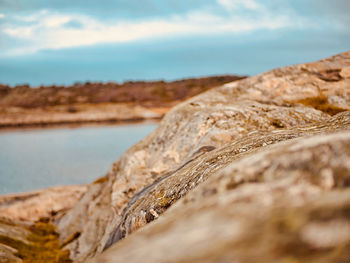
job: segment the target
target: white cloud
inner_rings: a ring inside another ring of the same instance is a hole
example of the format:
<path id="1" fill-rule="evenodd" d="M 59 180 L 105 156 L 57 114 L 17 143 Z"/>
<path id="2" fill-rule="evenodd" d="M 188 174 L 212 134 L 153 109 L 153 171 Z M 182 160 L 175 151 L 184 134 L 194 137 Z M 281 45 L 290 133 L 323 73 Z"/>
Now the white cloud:
<path id="1" fill-rule="evenodd" d="M 21 54 L 30 52 L 34 52 L 45 49 L 56 49 L 81 46 L 91 45 L 103 43 L 117 43 L 134 41 L 147 38 L 194 34 L 238 33 L 252 31 L 262 29 L 276 29 L 291 26 L 297 22 L 286 16 L 271 15 L 264 12 L 253 17 L 245 17 L 234 12 L 228 17 L 221 16 L 217 14 L 201 11 L 197 11 L 182 15 L 172 16 L 161 19 L 152 19 L 141 21 L 123 21 L 105 22 L 85 15 L 75 14 L 60 14 L 43 10 L 39 12 L 26 17 L 17 17 L 22 23 L 15 25 L 8 25 L 3 29 L 3 33 L 10 37 L 22 40 L 24 44 L 21 47 L 7 48 L 6 54 Z M 245 8 L 252 9 L 258 8 L 258 5 L 252 0 L 219 0 L 219 3 L 228 5 L 239 4 Z M 72 27 L 64 26 L 71 21 L 79 22 L 80 27 Z"/>
<path id="2" fill-rule="evenodd" d="M 14 16 L 14 18 L 20 21 L 29 22 L 33 22 L 37 21 L 42 17 L 48 14 L 48 11 L 45 9 L 43 9 L 38 12 L 36 12 L 30 15 L 20 16 Z"/>
<path id="3" fill-rule="evenodd" d="M 225 8 L 229 10 L 233 10 L 241 8 L 243 8 L 251 10 L 257 10 L 263 7 L 255 1 L 253 0 L 218 0 L 218 3 Z"/>
<path id="4" fill-rule="evenodd" d="M 0 19 L 6 18 L 5 17 L 5 15 L 0 13 Z"/>

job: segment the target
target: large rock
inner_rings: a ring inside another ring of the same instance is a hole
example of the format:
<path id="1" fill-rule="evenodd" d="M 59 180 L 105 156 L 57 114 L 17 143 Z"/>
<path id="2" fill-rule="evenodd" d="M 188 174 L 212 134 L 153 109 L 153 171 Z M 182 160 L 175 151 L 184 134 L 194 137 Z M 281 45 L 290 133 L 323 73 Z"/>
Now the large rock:
<path id="1" fill-rule="evenodd" d="M 208 91 L 177 106 L 166 115 L 157 129 L 142 141 L 131 148 L 114 164 L 107 175 L 93 183 L 78 204 L 56 222 L 61 241 L 70 250 L 72 259 L 82 262 L 92 257 L 147 223 L 161 216 L 145 233 L 141 232 L 129 237 L 104 257 L 109 263 L 117 259 L 146 260 L 144 253 L 148 250 L 157 249 L 157 245 L 164 241 L 164 247 L 160 246 L 154 258 L 150 257 L 149 261 L 186 261 L 205 259 L 209 261 L 221 260 L 242 259 L 248 251 L 249 240 L 255 240 L 254 233 L 247 236 L 246 247 L 241 249 L 242 258 L 233 252 L 226 255 L 227 249 L 243 236 L 257 217 L 256 226 L 262 226 L 267 231 L 266 238 L 285 238 L 275 232 L 268 232 L 269 217 L 273 218 L 277 210 L 274 203 L 264 209 L 262 202 L 271 199 L 281 200 L 280 204 L 286 211 L 307 216 L 314 210 L 311 196 L 322 195 L 323 188 L 333 189 L 340 181 L 333 175 L 337 173 L 330 161 L 342 160 L 347 165 L 348 156 L 343 146 L 337 151 L 330 150 L 325 160 L 326 168 L 319 176 L 326 179 L 317 179 L 316 173 L 304 179 L 302 168 L 313 164 L 308 158 L 304 159 L 302 154 L 309 155 L 324 145 L 333 149 L 337 145 L 348 145 L 348 133 L 333 135 L 324 135 L 335 131 L 348 129 L 349 115 L 343 114 L 331 117 L 339 112 L 350 110 L 350 51 L 318 62 L 281 68 Z M 240 169 L 226 186 L 230 190 L 243 183 L 263 180 L 263 184 L 240 186 L 242 193 L 235 191 L 221 192 L 220 187 L 211 188 L 208 180 L 196 193 L 205 186 L 210 187 L 201 193 L 194 203 L 178 205 L 169 214 L 160 216 L 166 209 L 198 184 L 208 179 L 214 185 L 219 185 L 230 177 L 222 175 L 225 167 L 232 170 Z M 295 144 L 300 146 L 291 160 L 300 161 L 301 167 L 296 164 L 295 172 L 274 170 L 273 158 L 277 158 L 275 165 L 294 166 L 289 162 L 289 149 Z M 229 220 L 238 208 L 230 201 L 231 195 L 237 198 L 249 199 L 236 214 L 246 215 L 248 225 L 241 226 L 241 221 Z M 296 192 L 306 196 L 300 207 L 287 204 L 289 200 L 297 202 L 297 194 L 284 197 L 283 192 L 295 185 Z M 257 176 L 262 168 L 254 163 L 259 157 L 266 170 L 270 169 L 270 182 Z M 278 142 L 317 134 L 315 144 L 313 138 L 290 142 L 284 152 Z M 278 187 L 278 183 L 285 184 L 279 195 L 269 194 L 267 190 Z M 265 146 L 276 143 L 277 149 L 271 156 L 265 152 Z M 334 211 L 341 211 L 348 195 L 341 193 L 342 200 Z M 257 251 L 259 257 L 270 251 L 268 247 Z M 341 226 L 348 224 L 346 219 L 335 217 Z M 226 205 L 211 209 L 209 204 L 218 204 L 227 201 Z M 232 239 L 233 232 L 226 230 L 226 226 L 237 230 L 236 237 Z M 327 211 L 328 205 L 326 201 L 318 206 Z M 204 254 L 210 247 L 213 257 Z M 146 247 L 144 237 L 152 241 Z M 258 195 L 259 191 L 266 192 L 266 197 Z M 202 211 L 198 203 L 209 208 Z M 174 248 L 171 253 L 166 251 L 170 245 Z M 176 253 L 178 242 L 183 244 Z M 216 228 L 210 231 L 210 226 L 218 224 Z M 265 234 L 258 241 L 265 242 Z M 158 234 L 157 225 L 164 237 Z M 181 253 L 185 256 L 191 253 L 191 257 L 181 257 Z M 212 238 L 219 233 L 218 240 Z M 299 145 L 307 143 L 305 148 Z M 317 171 L 317 164 L 313 169 Z M 144 250 L 140 248 L 142 242 Z"/>
<path id="2" fill-rule="evenodd" d="M 267 146 L 257 152 L 252 152 L 233 161 L 227 167 L 212 174 L 209 179 L 172 207 L 156 221 L 115 245 L 90 262 L 254 262 L 349 262 L 350 258 L 350 189 L 347 189 L 350 184 L 350 131 L 294 139 L 271 146 Z M 348 128 L 350 123 L 350 114 L 347 114 Z"/>
<path id="3" fill-rule="evenodd" d="M 259 160 L 255 163 L 250 159 L 241 166 L 242 171 L 239 171 L 234 179 L 228 179 L 228 176 L 217 177 L 216 174 L 227 166 L 231 167 L 233 163 L 239 161 L 247 156 L 259 156 L 258 152 L 264 150 L 267 146 L 280 143 L 287 140 L 300 137 L 307 137 L 324 134 L 325 135 L 336 131 L 345 130 L 350 130 L 350 112 L 341 113 L 327 121 L 302 127 L 290 129 L 277 130 L 273 132 L 255 132 L 248 135 L 245 138 L 236 140 L 203 156 L 195 156 L 179 169 L 158 180 L 133 196 L 124 212 L 124 215 L 119 226 L 113 234 L 107 246 L 125 237 L 134 231 L 157 218 L 171 205 L 176 201 L 184 196 L 193 188 L 210 177 L 210 181 L 203 184 L 208 186 L 201 192 L 201 198 L 197 198 L 200 202 L 207 201 L 205 197 L 217 193 L 219 188 L 234 188 L 239 185 L 244 183 L 264 181 L 264 178 L 260 178 L 261 170 L 274 167 L 279 165 L 272 163 L 276 160 L 269 155 L 263 160 Z M 325 188 L 329 183 L 329 188 L 332 188 L 333 179 L 329 176 L 325 178 L 317 178 L 316 174 L 314 180 L 324 180 Z M 291 165 L 296 165 L 296 161 L 300 161 L 297 154 L 295 159 L 288 159 Z M 277 176 L 277 171 L 269 169 L 270 176 Z M 217 183 L 225 185 L 222 187 L 215 187 Z M 295 167 L 296 170 L 304 168 L 302 167 Z M 347 178 L 339 178 L 339 180 L 347 180 Z M 342 173 L 345 175 L 348 170 L 346 170 Z M 317 170 L 313 173 L 323 172 Z M 340 164 L 336 163 L 340 168 Z"/>

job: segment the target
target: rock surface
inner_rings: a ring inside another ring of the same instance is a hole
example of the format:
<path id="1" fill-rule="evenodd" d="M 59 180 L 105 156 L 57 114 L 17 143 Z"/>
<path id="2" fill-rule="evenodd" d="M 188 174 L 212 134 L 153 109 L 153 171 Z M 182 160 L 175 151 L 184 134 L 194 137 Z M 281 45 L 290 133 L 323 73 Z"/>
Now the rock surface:
<path id="1" fill-rule="evenodd" d="M 15 222 L 5 218 L 0 218 L 0 262 L 21 262 L 26 263 L 30 262 L 41 263 L 67 263 L 72 262 L 69 257 L 69 251 L 62 250 L 61 245 L 58 239 L 58 234 L 55 230 L 55 227 L 46 219 L 42 219 L 34 223 L 32 222 L 25 222 L 19 221 Z"/>
<path id="2" fill-rule="evenodd" d="M 302 262 L 348 262 L 350 258 L 350 217 L 349 213 L 350 195 L 349 185 L 350 179 L 350 131 L 323 135 L 294 139 L 271 146 L 267 146 L 259 152 L 251 153 L 234 161 L 224 169 L 215 173 L 205 182 L 172 207 L 156 221 L 117 244 L 90 262 Z"/>
<path id="3" fill-rule="evenodd" d="M 349 156 L 349 113 L 339 113 L 350 110 L 350 51 L 318 62 L 281 68 L 208 91 L 175 107 L 166 115 L 157 129 L 142 141 L 131 148 L 114 164 L 107 175 L 90 185 L 86 193 L 75 207 L 59 218 L 56 223 L 64 249 L 69 249 L 73 260 L 83 262 L 118 242 L 99 257 L 94 262 L 141 262 L 191 262 L 195 261 L 250 262 L 254 258 L 269 262 L 294 262 L 298 259 L 316 263 L 322 254 L 330 256 L 329 261 L 347 259 L 349 218 L 346 212 L 349 195 L 347 190 L 350 161 Z M 159 216 L 158 220 L 122 241 L 118 241 Z M 164 211 L 180 198 L 183 198 L 162 216 Z M 297 221 L 290 221 L 288 215 L 295 216 Z M 199 187 L 187 194 L 200 183 Z"/>
<path id="4" fill-rule="evenodd" d="M 54 187 L 27 193 L 4 195 L 0 196 L 0 215 L 8 219 L 18 221 L 29 221 L 34 222 L 43 217 L 50 217 L 58 213 L 62 214 L 72 208 L 86 191 L 88 186 L 82 185 L 71 185 L 73 186 Z"/>
<path id="5" fill-rule="evenodd" d="M 277 130 L 273 132 L 257 132 L 249 134 L 246 138 L 234 141 L 201 157 L 199 156 L 192 159 L 183 167 L 145 188 L 131 199 L 126 210 L 120 224 L 115 233 L 118 240 L 125 237 L 134 231 L 157 218 L 172 204 L 179 199 L 184 196 L 193 188 L 210 177 L 209 182 L 204 183 L 209 186 L 201 193 L 203 197 L 209 196 L 217 193 L 219 187 L 215 187 L 215 183 L 219 182 L 226 185 L 221 188 L 229 187 L 234 188 L 239 185 L 244 183 L 264 181 L 264 179 L 256 176 L 260 175 L 260 171 L 256 172 L 253 168 L 270 168 L 278 165 L 271 162 L 275 160 L 269 157 L 263 157 L 267 160 L 260 160 L 255 163 L 249 159 L 238 173 L 237 177 L 229 181 L 228 176 L 218 179 L 214 175 L 230 164 L 236 161 L 251 155 L 258 156 L 258 152 L 266 149 L 270 145 L 276 144 L 299 137 L 309 137 L 315 135 L 326 134 L 341 130 L 350 130 L 350 112 L 345 113 L 341 113 L 327 121 L 320 123 L 292 129 Z M 332 188 L 332 178 L 325 178 L 324 185 L 328 184 Z M 277 171 L 270 170 L 271 176 L 276 176 Z M 296 163 L 298 158 L 295 160 L 290 159 L 290 161 Z M 261 164 L 265 165 L 262 167 L 258 166 Z M 110 243 L 113 243 L 113 237 Z"/>

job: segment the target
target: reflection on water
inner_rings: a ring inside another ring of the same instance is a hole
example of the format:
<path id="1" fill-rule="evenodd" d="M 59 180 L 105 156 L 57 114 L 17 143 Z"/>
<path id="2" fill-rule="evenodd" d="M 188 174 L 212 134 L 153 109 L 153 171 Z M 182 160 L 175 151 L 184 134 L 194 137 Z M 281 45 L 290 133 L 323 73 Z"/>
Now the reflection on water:
<path id="1" fill-rule="evenodd" d="M 82 127 L 74 129 L 67 128 L 53 129 L 45 129 L 18 131 L 6 131 L 0 132 L 0 194 L 15 192 L 22 192 L 55 185 L 78 184 L 90 182 L 106 173 L 111 165 L 113 161 L 117 160 L 125 150 L 143 138 L 156 128 L 157 124 L 133 124 L 129 125 L 109 126 Z"/>

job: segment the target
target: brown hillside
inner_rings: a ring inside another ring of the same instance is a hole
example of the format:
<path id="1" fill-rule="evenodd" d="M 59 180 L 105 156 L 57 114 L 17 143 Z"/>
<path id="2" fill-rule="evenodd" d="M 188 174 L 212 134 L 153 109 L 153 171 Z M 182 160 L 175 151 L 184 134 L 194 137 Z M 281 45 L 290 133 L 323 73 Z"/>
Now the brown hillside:
<path id="1" fill-rule="evenodd" d="M 211 88 L 229 82 L 245 78 L 240 76 L 225 75 L 227 76 L 218 76 L 193 79 L 185 79 L 171 82 L 161 81 L 145 82 L 147 81 L 127 82 L 120 84 L 111 82 L 107 83 L 93 83 L 89 82 L 83 83 L 77 83 L 71 86 L 42 86 L 35 88 L 25 85 L 16 86 L 12 88 L 6 85 L 0 85 L 0 106 L 8 107 L 36 108 L 41 107 L 87 103 L 125 103 L 132 102 L 146 106 L 164 106 L 174 101 L 180 101 L 198 94 Z"/>

